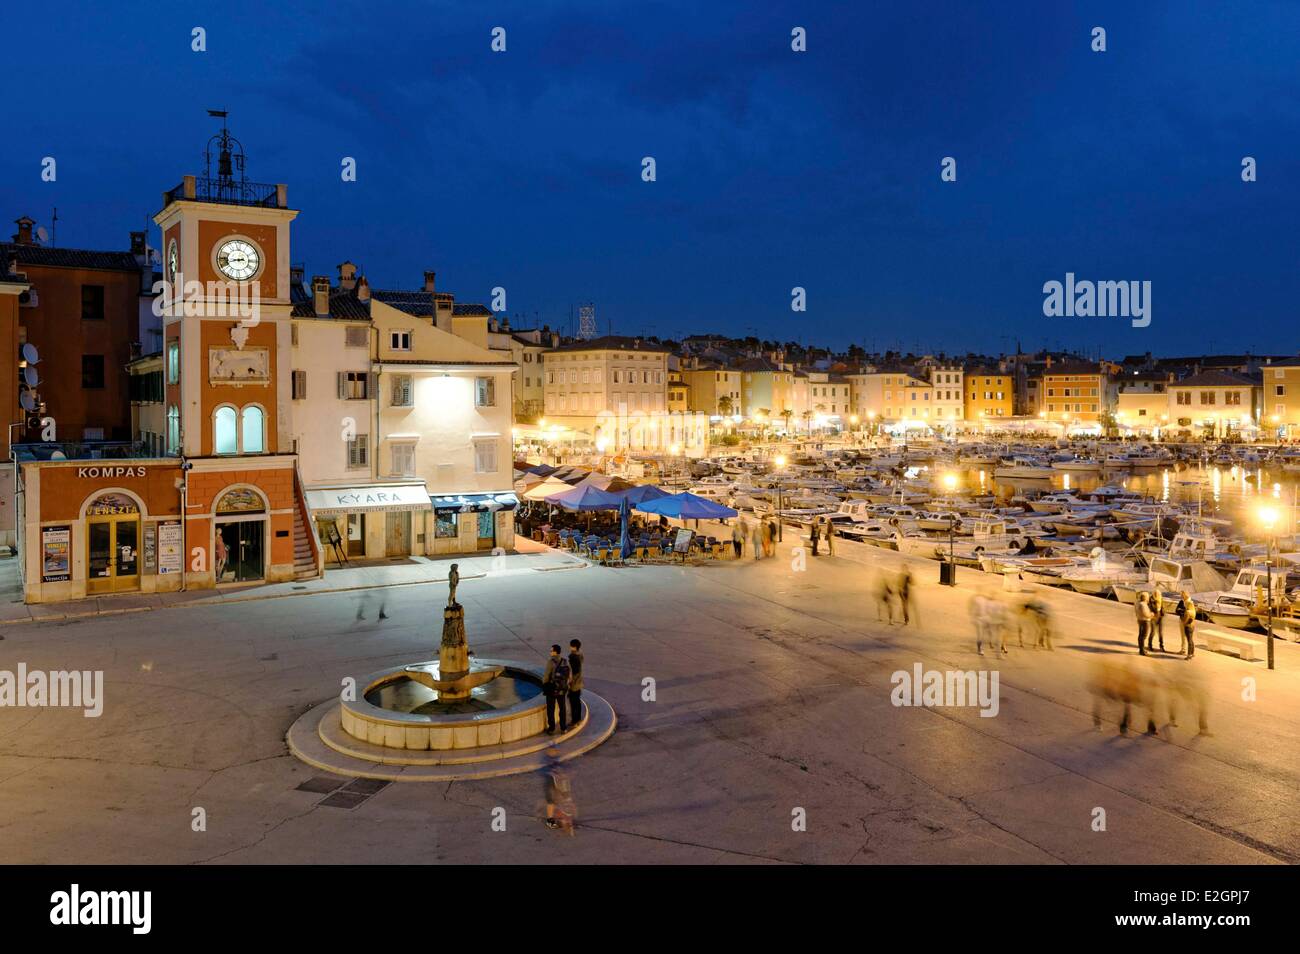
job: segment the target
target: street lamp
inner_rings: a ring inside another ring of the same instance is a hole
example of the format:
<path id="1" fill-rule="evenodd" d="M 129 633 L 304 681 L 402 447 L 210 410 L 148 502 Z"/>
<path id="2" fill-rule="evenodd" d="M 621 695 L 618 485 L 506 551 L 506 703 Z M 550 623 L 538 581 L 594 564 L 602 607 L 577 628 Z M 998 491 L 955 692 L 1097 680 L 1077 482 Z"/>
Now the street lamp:
<path id="1" fill-rule="evenodd" d="M 1275 537 L 1275 529 L 1280 515 L 1277 507 L 1265 504 L 1259 507 L 1256 514 L 1258 522 L 1268 537 L 1266 568 L 1267 592 L 1267 660 L 1269 670 L 1274 670 L 1273 623 L 1273 598 L 1271 580 L 1272 553 Z"/>
<path id="2" fill-rule="evenodd" d="M 777 481 L 777 503 L 776 514 L 778 529 L 778 542 L 783 542 L 783 520 L 781 512 L 782 508 L 782 481 L 780 473 L 786 467 L 787 460 L 784 454 L 777 454 L 773 460 L 778 472 Z"/>
<path id="3" fill-rule="evenodd" d="M 955 559 L 955 513 L 949 510 L 949 539 L 950 545 L 949 562 L 940 564 L 940 585 L 956 586 Z M 958 484 L 957 474 L 949 472 L 943 476 L 943 484 L 950 495 L 954 492 Z"/>

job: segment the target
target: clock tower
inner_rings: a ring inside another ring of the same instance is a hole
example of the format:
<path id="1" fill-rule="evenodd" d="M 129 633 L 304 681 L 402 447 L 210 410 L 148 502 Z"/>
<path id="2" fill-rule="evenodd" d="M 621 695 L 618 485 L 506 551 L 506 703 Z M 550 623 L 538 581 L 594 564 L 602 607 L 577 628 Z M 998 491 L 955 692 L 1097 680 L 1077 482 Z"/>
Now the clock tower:
<path id="1" fill-rule="evenodd" d="M 164 371 L 167 452 L 185 458 L 187 585 L 197 586 L 295 578 L 295 542 L 304 549 L 300 489 L 292 443 L 290 281 L 290 226 L 298 212 L 288 207 L 286 186 L 249 182 L 245 176 L 243 147 L 224 126 L 207 144 L 205 176 L 188 175 L 163 196 L 163 208 L 153 217 L 162 234 L 164 285 L 160 299 L 164 330 Z"/>

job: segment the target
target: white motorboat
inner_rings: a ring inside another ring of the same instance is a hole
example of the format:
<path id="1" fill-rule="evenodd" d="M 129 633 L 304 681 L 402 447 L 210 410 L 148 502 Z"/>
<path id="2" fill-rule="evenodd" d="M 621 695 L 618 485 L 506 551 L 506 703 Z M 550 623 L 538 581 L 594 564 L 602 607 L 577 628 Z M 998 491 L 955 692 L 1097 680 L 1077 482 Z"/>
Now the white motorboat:
<path id="1" fill-rule="evenodd" d="M 997 465 L 994 469 L 994 478 L 1049 479 L 1055 474 L 1053 468 L 1039 461 L 1028 458 L 1012 458 Z"/>
<path id="2" fill-rule="evenodd" d="M 1224 578 L 1205 561 L 1156 557 L 1150 561 L 1146 582 L 1135 584 L 1115 583 L 1112 588 L 1119 602 L 1133 604 L 1140 592 L 1152 593 L 1158 588 L 1165 599 L 1177 600 L 1184 589 L 1190 593 L 1219 591 L 1223 588 Z"/>

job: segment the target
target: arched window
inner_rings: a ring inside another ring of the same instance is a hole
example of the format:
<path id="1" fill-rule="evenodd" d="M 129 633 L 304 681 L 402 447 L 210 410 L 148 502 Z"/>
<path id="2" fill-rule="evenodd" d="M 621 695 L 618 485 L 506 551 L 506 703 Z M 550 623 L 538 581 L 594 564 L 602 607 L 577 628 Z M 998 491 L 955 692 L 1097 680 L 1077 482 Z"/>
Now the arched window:
<path id="1" fill-rule="evenodd" d="M 228 406 L 222 406 L 217 409 L 214 416 L 214 454 L 236 454 L 238 449 L 237 418 L 235 408 Z"/>
<path id="2" fill-rule="evenodd" d="M 242 452 L 247 453 L 262 453 L 265 449 L 264 426 L 264 412 L 259 406 L 249 405 L 242 409 Z"/>

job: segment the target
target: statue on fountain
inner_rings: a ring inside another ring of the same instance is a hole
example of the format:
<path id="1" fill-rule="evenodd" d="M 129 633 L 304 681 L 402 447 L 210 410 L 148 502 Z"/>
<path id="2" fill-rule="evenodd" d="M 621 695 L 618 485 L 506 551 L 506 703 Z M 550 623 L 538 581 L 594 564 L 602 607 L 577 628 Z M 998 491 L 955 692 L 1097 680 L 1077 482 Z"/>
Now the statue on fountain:
<path id="1" fill-rule="evenodd" d="M 438 664 L 427 663 L 404 667 L 407 674 L 414 680 L 438 692 L 439 701 L 452 702 L 469 698 L 472 689 L 491 681 L 504 671 L 504 666 L 471 664 L 464 624 L 464 609 L 456 600 L 456 591 L 460 577 L 457 564 L 453 564 L 448 577 L 449 589 L 448 601 L 444 611 L 444 619 Z"/>

